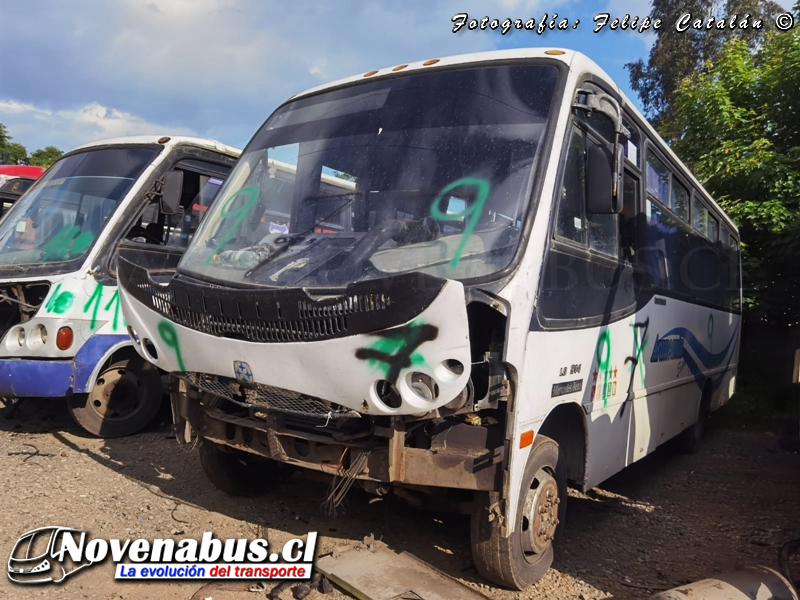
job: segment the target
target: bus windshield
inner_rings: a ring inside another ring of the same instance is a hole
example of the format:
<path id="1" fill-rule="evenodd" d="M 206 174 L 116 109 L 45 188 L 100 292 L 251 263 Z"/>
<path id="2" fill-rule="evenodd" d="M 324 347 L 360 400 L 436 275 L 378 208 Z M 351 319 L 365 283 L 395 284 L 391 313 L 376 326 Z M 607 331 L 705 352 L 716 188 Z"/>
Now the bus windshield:
<path id="1" fill-rule="evenodd" d="M 181 262 L 180 270 L 193 276 L 236 283 L 277 287 L 339 287 L 357 281 L 416 271 L 459 280 L 486 276 L 509 265 L 517 247 L 530 194 L 532 167 L 546 126 L 558 78 L 557 68 L 544 65 L 505 65 L 414 74 L 341 88 L 290 102 L 278 109 L 254 137 L 218 196 Z"/>
<path id="2" fill-rule="evenodd" d="M 26 196 L 19 201 L 0 224 L 0 265 L 14 265 L 74 261 L 85 257 L 120 202 L 156 155 L 159 150 L 144 148 L 103 148 L 70 155 L 58 161 Z"/>

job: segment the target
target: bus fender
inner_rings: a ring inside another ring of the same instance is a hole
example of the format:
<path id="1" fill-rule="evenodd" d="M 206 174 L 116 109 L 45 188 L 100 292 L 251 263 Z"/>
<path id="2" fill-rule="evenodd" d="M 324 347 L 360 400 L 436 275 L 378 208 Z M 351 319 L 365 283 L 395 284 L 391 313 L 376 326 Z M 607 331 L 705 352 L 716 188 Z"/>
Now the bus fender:
<path id="1" fill-rule="evenodd" d="M 102 368 L 114 354 L 123 348 L 134 345 L 129 335 L 92 335 L 76 354 L 73 364 L 74 381 L 73 388 L 74 393 L 88 393 L 92 391 L 95 382 Z"/>

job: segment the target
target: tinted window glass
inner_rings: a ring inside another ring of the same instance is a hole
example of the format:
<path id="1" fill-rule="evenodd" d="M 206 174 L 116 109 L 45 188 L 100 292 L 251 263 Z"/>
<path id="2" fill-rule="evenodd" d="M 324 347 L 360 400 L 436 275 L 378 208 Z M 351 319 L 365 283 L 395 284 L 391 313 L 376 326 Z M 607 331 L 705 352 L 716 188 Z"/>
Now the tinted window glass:
<path id="1" fill-rule="evenodd" d="M 687 223 L 689 220 L 689 193 L 679 182 L 673 179 L 673 183 L 671 200 L 669 207 L 682 219 Z"/>
<path id="2" fill-rule="evenodd" d="M 670 200 L 670 172 L 661 160 L 656 157 L 652 154 L 648 152 L 647 163 L 647 171 L 646 175 L 647 191 L 654 196 L 663 204 L 668 207 L 671 205 Z"/>
<path id="3" fill-rule="evenodd" d="M 67 156 L 56 162 L 31 191 L 18 202 L 0 225 L 0 264 L 25 264 L 76 260 L 86 256 L 121 201 L 157 154 L 156 149 L 112 147 L 93 149 Z"/>
<path id="4" fill-rule="evenodd" d="M 217 280 L 274 287 L 341 287 L 357 281 L 414 271 L 455 279 L 489 276 L 510 263 L 521 239 L 521 227 L 530 197 L 528 190 L 539 144 L 545 131 L 559 75 L 555 67 L 540 65 L 484 65 L 460 69 L 427 71 L 374 80 L 298 98 L 279 107 L 251 141 L 183 257 L 181 270 Z M 289 233 L 263 235 L 258 227 L 264 214 Z M 450 211 L 451 198 L 463 201 L 461 214 Z M 274 186 L 277 176 L 285 186 Z"/>
<path id="5" fill-rule="evenodd" d="M 644 247 L 640 249 L 640 260 L 651 285 L 668 288 L 678 291 L 682 291 L 680 276 L 681 271 L 682 239 L 678 221 L 667 212 L 648 200 L 645 204 L 646 212 L 645 243 Z"/>
<path id="6" fill-rule="evenodd" d="M 570 145 L 568 151 L 561 196 L 559 204 L 556 230 L 558 236 L 586 245 L 586 229 L 583 215 L 585 203 L 584 191 L 585 187 L 584 133 L 579 128 L 574 128 L 570 141 Z"/>
<path id="7" fill-rule="evenodd" d="M 693 225 L 696 230 L 700 232 L 703 236 L 712 241 L 716 241 L 717 231 L 717 221 L 710 213 L 708 209 L 696 198 L 693 208 Z"/>

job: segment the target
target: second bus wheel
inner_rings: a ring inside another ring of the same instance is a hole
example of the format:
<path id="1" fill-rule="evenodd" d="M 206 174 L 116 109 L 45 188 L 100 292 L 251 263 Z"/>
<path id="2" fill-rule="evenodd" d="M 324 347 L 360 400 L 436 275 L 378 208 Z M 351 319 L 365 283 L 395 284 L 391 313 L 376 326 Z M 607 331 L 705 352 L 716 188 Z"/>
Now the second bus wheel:
<path id="1" fill-rule="evenodd" d="M 559 538 L 565 518 L 567 491 L 567 476 L 564 458 L 557 443 L 553 440 L 544 436 L 537 436 L 529 455 L 519 495 L 514 532 L 506 538 L 501 532 L 499 515 L 492 515 L 493 507 L 499 500 L 499 492 L 479 492 L 476 498 L 476 507 L 472 514 L 471 531 L 471 541 L 473 557 L 478 572 L 486 579 L 509 588 L 523 590 L 543 577 L 552 564 L 555 544 Z"/>
<path id="2" fill-rule="evenodd" d="M 141 430 L 149 424 L 158 412 L 163 402 L 163 393 L 160 372 L 155 366 L 139 357 L 117 361 L 100 372 L 90 393 L 86 394 L 76 394 L 68 398 L 68 409 L 74 420 L 85 430 L 99 437 L 114 438 L 131 435 Z"/>
<path id="3" fill-rule="evenodd" d="M 286 465 L 272 460 L 203 439 L 199 448 L 199 453 L 201 465 L 207 477 L 213 485 L 224 492 L 234 496 L 254 496 L 265 492 L 278 481 L 285 478 L 290 472 L 290 468 Z"/>

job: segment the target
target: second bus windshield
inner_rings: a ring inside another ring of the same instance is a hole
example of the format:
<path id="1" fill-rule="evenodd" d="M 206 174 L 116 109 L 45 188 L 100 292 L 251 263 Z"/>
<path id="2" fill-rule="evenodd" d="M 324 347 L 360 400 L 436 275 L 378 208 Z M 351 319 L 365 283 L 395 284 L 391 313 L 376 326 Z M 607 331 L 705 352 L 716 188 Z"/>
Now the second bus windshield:
<path id="1" fill-rule="evenodd" d="M 0 264 L 31 264 L 43 262 L 58 262 L 78 260 L 85 257 L 118 205 L 157 154 L 158 150 L 143 148 L 103 148 L 70 155 L 58 161 L 26 196 L 17 203 L 0 225 Z"/>

